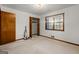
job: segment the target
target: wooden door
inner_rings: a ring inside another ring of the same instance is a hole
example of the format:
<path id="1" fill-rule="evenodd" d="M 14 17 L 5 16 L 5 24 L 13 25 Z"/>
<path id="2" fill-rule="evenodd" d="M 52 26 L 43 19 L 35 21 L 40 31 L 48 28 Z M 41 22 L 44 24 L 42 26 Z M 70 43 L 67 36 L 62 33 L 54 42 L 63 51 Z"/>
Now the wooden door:
<path id="1" fill-rule="evenodd" d="M 37 18 L 37 34 L 39 37 L 40 33 L 40 20 L 41 19 Z"/>
<path id="2" fill-rule="evenodd" d="M 0 10 L 0 44 L 1 42 L 1 8 Z"/>
<path id="3" fill-rule="evenodd" d="M 2 44 L 10 42 L 15 41 L 15 14 L 7 12 L 5 12 L 1 11 L 1 42 Z"/>
<path id="4" fill-rule="evenodd" d="M 32 19 L 34 18 L 30 17 L 29 18 L 29 37 L 32 37 Z"/>

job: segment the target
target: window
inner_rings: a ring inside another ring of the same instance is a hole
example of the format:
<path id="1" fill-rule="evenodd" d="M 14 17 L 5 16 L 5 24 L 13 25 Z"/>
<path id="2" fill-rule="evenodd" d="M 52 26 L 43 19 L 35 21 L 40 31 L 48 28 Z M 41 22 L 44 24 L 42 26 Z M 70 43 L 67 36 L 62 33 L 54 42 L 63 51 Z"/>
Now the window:
<path id="1" fill-rule="evenodd" d="M 46 28 L 45 26 L 46 30 L 53 30 L 60 31 L 64 31 L 64 13 L 60 14 L 59 14 L 51 16 L 47 16 L 45 19 L 45 24 Z"/>

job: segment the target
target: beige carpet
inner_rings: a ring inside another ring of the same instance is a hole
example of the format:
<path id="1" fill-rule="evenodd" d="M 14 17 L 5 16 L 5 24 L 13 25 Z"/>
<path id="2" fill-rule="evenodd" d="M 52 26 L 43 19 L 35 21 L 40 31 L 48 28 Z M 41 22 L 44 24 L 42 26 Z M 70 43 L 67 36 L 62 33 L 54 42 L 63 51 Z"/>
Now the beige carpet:
<path id="1" fill-rule="evenodd" d="M 33 38 L 26 40 L 19 40 L 8 44 L 2 45 L 0 46 L 0 50 L 4 51 L 8 51 L 9 54 L 68 54 L 66 53 L 70 54 L 74 53 L 73 54 L 75 53 L 79 53 L 79 46 L 77 46 L 69 44 L 62 42 L 51 39 L 39 36 L 33 36 Z"/>

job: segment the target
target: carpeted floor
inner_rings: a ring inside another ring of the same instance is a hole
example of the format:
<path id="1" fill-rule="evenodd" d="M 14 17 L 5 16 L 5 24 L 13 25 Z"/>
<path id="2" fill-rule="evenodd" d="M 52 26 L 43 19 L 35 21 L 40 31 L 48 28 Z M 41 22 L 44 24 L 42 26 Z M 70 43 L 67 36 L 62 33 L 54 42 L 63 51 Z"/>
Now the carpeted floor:
<path id="1" fill-rule="evenodd" d="M 0 46 L 0 50 L 4 51 L 8 51 L 9 54 L 74 54 L 74 53 L 78 54 L 79 52 L 79 46 L 72 45 L 67 43 L 62 42 L 47 38 L 39 36 L 32 36 L 34 37 L 27 40 L 19 40 L 8 44 L 2 45 Z"/>

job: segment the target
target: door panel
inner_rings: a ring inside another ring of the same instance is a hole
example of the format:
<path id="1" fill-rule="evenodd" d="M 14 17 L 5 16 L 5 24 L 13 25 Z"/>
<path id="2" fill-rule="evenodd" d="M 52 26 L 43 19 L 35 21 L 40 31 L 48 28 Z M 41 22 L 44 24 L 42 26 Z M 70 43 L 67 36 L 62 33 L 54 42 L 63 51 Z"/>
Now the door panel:
<path id="1" fill-rule="evenodd" d="M 30 17 L 29 20 L 29 37 L 32 37 L 32 17 Z"/>
<path id="2" fill-rule="evenodd" d="M 40 33 L 40 26 L 39 28 L 40 24 L 39 21 L 40 23 L 39 19 L 40 20 L 38 17 L 37 22 L 37 34 L 39 37 Z"/>
<path id="3" fill-rule="evenodd" d="M 2 10 L 1 15 L 1 41 L 2 43 L 6 43 L 10 42 L 15 41 L 15 14 L 6 12 L 3 12 Z"/>

